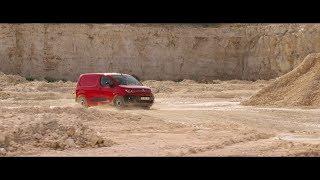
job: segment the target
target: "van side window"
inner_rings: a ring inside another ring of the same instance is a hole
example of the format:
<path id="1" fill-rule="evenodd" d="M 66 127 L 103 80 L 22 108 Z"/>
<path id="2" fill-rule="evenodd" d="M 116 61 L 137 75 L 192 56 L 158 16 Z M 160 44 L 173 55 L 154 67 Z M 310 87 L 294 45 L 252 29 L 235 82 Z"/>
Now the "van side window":
<path id="1" fill-rule="evenodd" d="M 106 76 L 102 76 L 101 79 L 101 86 L 110 86 L 111 83 L 112 85 L 112 80 L 108 77 Z"/>

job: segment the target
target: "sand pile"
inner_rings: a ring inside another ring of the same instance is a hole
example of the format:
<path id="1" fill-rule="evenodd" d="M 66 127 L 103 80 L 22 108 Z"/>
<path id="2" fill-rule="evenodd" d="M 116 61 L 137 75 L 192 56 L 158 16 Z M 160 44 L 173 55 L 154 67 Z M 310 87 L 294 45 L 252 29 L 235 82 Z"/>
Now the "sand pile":
<path id="1" fill-rule="evenodd" d="M 160 81 L 152 80 L 148 80 L 143 82 L 143 85 L 150 87 L 154 93 L 163 93 L 174 92 L 174 87 L 177 83 L 173 81 Z"/>
<path id="2" fill-rule="evenodd" d="M 1 72 L 0 73 L 0 99 L 7 99 L 11 98 L 15 100 L 45 100 L 65 98 L 74 98 L 73 92 L 76 86 L 76 83 L 68 81 L 66 82 L 60 81 L 56 82 L 34 81 L 28 81 L 23 77 L 16 75 L 7 75 Z"/>
<path id="3" fill-rule="evenodd" d="M 3 88 L 5 86 L 15 85 L 20 83 L 24 83 L 28 81 L 23 77 L 16 75 L 7 75 L 1 72 L 0 73 L 0 87 Z"/>
<path id="4" fill-rule="evenodd" d="M 0 100 L 9 99 L 11 99 L 16 101 L 21 100 L 54 100 L 64 98 L 59 95 L 60 94 L 50 92 L 46 93 L 31 93 L 25 92 L 27 93 L 21 92 L 10 92 L 0 91 Z M 67 97 L 69 96 L 64 96 Z"/>
<path id="5" fill-rule="evenodd" d="M 63 81 L 53 82 L 37 81 L 34 81 L 30 82 L 21 84 L 17 84 L 13 86 L 6 87 L 5 90 L 9 91 L 24 92 L 53 92 L 68 93 L 72 93 L 74 90 L 76 86 L 76 83 L 72 82 L 61 82 Z"/>
<path id="6" fill-rule="evenodd" d="M 150 87 L 154 93 L 169 93 L 183 91 L 192 91 L 196 88 L 206 88 L 205 84 L 220 84 L 221 82 L 220 80 L 216 80 L 204 83 L 199 83 L 193 80 L 185 79 L 183 80 L 178 82 L 172 81 L 164 81 L 148 80 L 143 82 L 144 85 Z"/>
<path id="7" fill-rule="evenodd" d="M 238 80 L 231 80 L 227 81 L 213 80 L 209 82 L 201 83 L 191 80 L 186 79 L 178 82 L 170 81 L 157 81 L 151 80 L 142 82 L 145 85 L 151 87 L 157 98 L 181 97 L 182 98 L 198 98 L 196 99 L 205 98 L 223 98 L 232 99 L 235 101 L 241 101 L 244 99 L 248 99 L 251 95 L 267 85 L 270 82 L 262 81 L 255 81 L 257 82 Z"/>
<path id="8" fill-rule="evenodd" d="M 3 148 L 7 151 L 14 151 L 23 149 L 27 147 L 35 147 L 50 148 L 59 150 L 63 150 L 69 148 L 101 147 L 107 147 L 111 146 L 115 144 L 113 141 L 103 138 L 95 131 L 86 126 L 81 123 L 77 123 L 76 125 L 71 125 L 67 126 L 62 124 L 55 120 L 50 121 L 34 123 L 24 127 L 17 128 L 12 132 L 5 134 L 4 133 L 0 134 L 0 148 Z"/>
<path id="9" fill-rule="evenodd" d="M 254 105 L 287 106 L 320 106 L 320 53 L 314 53 L 308 55 L 299 66 L 298 66 L 290 72 L 278 78 L 268 86 L 259 91 L 256 95 L 253 96 L 248 100 L 242 103 L 244 105 Z"/>

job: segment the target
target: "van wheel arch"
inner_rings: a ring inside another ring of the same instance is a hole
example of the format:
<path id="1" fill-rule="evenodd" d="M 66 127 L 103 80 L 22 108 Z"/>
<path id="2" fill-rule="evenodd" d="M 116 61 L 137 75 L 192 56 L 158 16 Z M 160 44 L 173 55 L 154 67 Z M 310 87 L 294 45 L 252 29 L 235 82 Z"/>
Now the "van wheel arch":
<path id="1" fill-rule="evenodd" d="M 113 100 L 113 105 L 118 108 L 122 108 L 126 106 L 125 105 L 124 97 L 119 95 L 116 95 Z"/>
<path id="2" fill-rule="evenodd" d="M 76 100 L 76 102 L 77 102 L 83 106 L 85 107 L 89 107 L 87 98 L 84 94 L 80 94 L 80 96 L 79 94 Z"/>

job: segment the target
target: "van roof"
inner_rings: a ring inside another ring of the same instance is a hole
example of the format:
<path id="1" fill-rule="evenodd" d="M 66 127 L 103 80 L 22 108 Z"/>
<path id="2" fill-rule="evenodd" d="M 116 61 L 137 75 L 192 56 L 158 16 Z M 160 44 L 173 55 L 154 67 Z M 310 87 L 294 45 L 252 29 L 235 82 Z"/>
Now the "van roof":
<path id="1" fill-rule="evenodd" d="M 124 74 L 122 75 L 127 75 L 129 74 L 119 73 L 83 73 L 85 74 L 81 74 L 81 76 L 86 75 L 119 75 Z"/>

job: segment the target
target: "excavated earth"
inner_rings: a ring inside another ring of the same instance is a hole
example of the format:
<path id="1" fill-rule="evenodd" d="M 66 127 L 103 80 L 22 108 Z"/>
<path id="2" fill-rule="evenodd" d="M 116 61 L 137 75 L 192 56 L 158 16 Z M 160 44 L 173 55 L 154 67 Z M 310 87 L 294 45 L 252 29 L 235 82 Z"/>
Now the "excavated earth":
<path id="1" fill-rule="evenodd" d="M 93 107 L 86 109 L 75 103 L 73 93 L 75 86 L 74 82 L 59 82 L 31 81 L 19 76 L 0 74 L 0 156 L 320 156 L 320 109 L 296 106 L 279 108 L 259 106 L 244 106 L 239 103 L 247 100 L 263 88 L 273 84 L 276 80 L 265 81 L 259 80 L 254 82 L 237 80 L 223 81 L 216 80 L 199 83 L 191 80 L 184 80 L 179 82 L 169 81 L 144 81 L 143 83 L 153 89 L 156 99 L 154 106 L 149 110 L 135 109 L 118 110 L 110 106 Z"/>
<path id="2" fill-rule="evenodd" d="M 305 106 L 318 108 L 320 104 L 320 53 L 314 53 L 308 55 L 297 67 L 288 73 L 278 78 L 271 84 L 257 93 L 248 100 L 241 104 L 248 105 L 281 106 Z"/>

